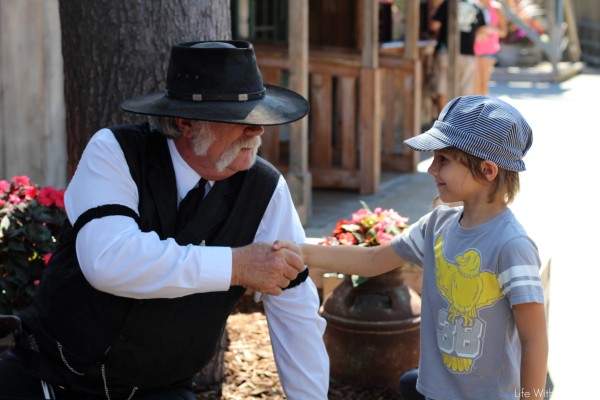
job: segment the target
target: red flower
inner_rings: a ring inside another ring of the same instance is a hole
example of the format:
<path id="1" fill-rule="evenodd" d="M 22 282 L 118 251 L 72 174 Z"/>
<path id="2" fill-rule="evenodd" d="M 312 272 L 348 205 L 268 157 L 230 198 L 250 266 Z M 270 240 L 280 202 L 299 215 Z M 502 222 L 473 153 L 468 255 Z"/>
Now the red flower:
<path id="1" fill-rule="evenodd" d="M 4 180 L 0 181 L 0 218 L 2 225 L 0 236 L 0 314 L 11 314 L 19 311 L 31 304 L 32 296 L 44 269 L 50 260 L 56 248 L 58 236 L 66 217 L 64 210 L 64 191 L 55 189 L 49 186 L 40 190 L 38 186 L 32 183 L 27 176 L 15 176 L 8 182 Z M 21 270 L 26 267 L 26 271 Z"/>
<path id="2" fill-rule="evenodd" d="M 384 209 L 378 207 L 371 211 L 369 207 L 362 201 L 363 207 L 352 214 L 351 220 L 339 220 L 332 232 L 333 235 L 328 237 L 319 244 L 324 245 L 350 245 L 375 246 L 389 242 L 394 236 L 402 232 L 407 226 L 408 218 L 402 216 L 392 209 Z"/>
<path id="3" fill-rule="evenodd" d="M 349 224 L 352 224 L 352 221 L 344 220 L 339 219 L 337 224 L 332 233 L 335 235 L 341 234 L 342 233 L 346 231 L 347 230 L 343 227 Z"/>
<path id="4" fill-rule="evenodd" d="M 52 253 L 47 253 L 43 256 L 44 264 L 46 265 L 48 264 L 52 256 Z"/>
<path id="5" fill-rule="evenodd" d="M 346 233 L 341 233 L 337 236 L 340 243 L 340 244 L 345 245 L 356 245 L 358 242 L 356 238 L 353 233 L 348 232 L 344 232 Z"/>
<path id="6" fill-rule="evenodd" d="M 35 199 L 36 196 L 38 191 L 36 187 L 34 186 L 29 186 L 24 189 L 22 193 L 27 199 Z"/>
<path id="7" fill-rule="evenodd" d="M 48 186 L 41 189 L 38 196 L 38 202 L 42 205 L 48 207 L 55 205 L 59 207 L 64 209 L 64 190 L 57 190 L 50 186 Z"/>

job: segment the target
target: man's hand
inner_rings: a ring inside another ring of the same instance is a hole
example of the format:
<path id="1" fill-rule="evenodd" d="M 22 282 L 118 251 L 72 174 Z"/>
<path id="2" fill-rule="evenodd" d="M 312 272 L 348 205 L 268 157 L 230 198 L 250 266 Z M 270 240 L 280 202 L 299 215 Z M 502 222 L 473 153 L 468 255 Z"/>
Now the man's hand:
<path id="1" fill-rule="evenodd" d="M 256 243 L 239 248 L 232 248 L 233 258 L 231 285 L 238 285 L 261 292 L 265 294 L 278 295 L 282 294 L 282 289 L 288 286 L 291 280 L 295 279 L 299 273 L 304 270 L 304 264 L 301 257 L 297 254 L 299 250 L 293 246 L 276 251 L 273 249 L 271 244 L 265 243 Z"/>

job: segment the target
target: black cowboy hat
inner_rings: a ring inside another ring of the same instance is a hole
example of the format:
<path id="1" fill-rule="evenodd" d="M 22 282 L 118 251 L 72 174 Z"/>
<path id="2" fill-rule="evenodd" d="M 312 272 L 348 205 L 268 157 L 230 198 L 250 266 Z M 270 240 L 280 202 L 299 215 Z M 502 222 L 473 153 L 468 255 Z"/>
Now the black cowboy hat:
<path id="1" fill-rule="evenodd" d="M 258 68 L 252 44 L 245 41 L 199 41 L 172 45 L 169 63 L 165 91 L 137 97 L 124 101 L 120 107 L 125 111 L 139 114 L 252 125 L 278 125 L 295 121 L 303 117 L 308 113 L 309 105 L 306 99 L 293 91 L 277 86 L 263 84 L 262 76 Z"/>

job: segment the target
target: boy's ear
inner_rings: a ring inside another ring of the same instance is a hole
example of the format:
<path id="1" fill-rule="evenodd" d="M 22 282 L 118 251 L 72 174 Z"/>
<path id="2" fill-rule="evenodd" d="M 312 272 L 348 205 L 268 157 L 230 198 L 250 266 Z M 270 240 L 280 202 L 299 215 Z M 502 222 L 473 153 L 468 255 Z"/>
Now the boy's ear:
<path id="1" fill-rule="evenodd" d="M 495 179 L 498 174 L 498 170 L 499 168 L 495 162 L 488 160 L 484 160 L 481 164 L 481 168 L 484 175 L 487 181 L 491 182 Z"/>

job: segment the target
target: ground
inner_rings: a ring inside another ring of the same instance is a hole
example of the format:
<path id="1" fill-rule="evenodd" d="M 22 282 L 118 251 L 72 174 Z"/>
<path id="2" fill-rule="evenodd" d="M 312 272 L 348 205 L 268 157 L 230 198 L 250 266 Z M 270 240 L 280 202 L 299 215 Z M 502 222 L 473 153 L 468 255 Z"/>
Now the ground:
<path id="1" fill-rule="evenodd" d="M 198 399 L 215 400 L 268 399 L 278 400 L 286 398 L 282 391 L 272 352 L 266 319 L 261 304 L 248 301 L 242 301 L 236 312 L 229 317 L 227 325 L 227 331 L 229 343 L 224 357 L 225 361 L 225 380 L 221 388 L 221 394 L 218 389 L 198 391 Z M 386 388 L 360 388 L 331 381 L 328 396 L 329 400 L 376 400 L 382 399 L 390 400 L 401 398 Z"/>

